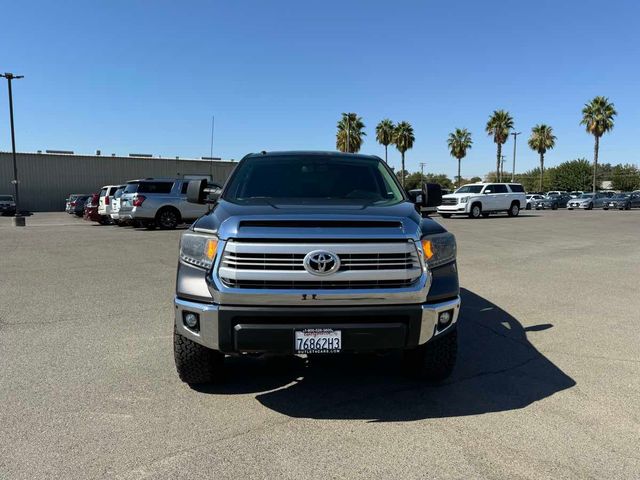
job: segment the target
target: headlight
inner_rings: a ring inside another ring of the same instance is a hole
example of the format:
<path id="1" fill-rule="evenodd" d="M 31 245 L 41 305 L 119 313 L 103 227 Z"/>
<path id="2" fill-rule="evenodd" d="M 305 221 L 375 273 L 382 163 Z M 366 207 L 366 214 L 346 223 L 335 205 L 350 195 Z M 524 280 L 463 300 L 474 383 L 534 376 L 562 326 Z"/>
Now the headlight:
<path id="1" fill-rule="evenodd" d="M 463 197 L 459 198 L 459 202 L 462 203 L 467 203 L 469 199 L 468 195 L 467 197 Z"/>
<path id="2" fill-rule="evenodd" d="M 211 268 L 217 251 L 218 239 L 214 236 L 188 232 L 182 235 L 180 243 L 180 259 L 187 263 L 207 270 Z"/>
<path id="3" fill-rule="evenodd" d="M 425 261 L 429 268 L 435 268 L 455 260 L 457 248 L 455 238 L 453 234 L 447 232 L 429 236 L 421 239 L 422 253 Z"/>

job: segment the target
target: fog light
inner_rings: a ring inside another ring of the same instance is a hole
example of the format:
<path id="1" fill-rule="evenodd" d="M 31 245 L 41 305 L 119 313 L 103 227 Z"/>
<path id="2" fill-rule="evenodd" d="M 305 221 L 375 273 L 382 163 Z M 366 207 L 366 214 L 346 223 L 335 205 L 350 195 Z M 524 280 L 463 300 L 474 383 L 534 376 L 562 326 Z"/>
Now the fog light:
<path id="1" fill-rule="evenodd" d="M 453 316 L 452 311 L 453 310 L 448 310 L 446 311 L 440 312 L 438 318 L 438 325 L 440 328 L 444 328 L 448 326 L 452 321 Z"/>
<path id="2" fill-rule="evenodd" d="M 185 325 L 189 328 L 193 330 L 199 330 L 199 315 L 195 313 L 189 312 L 183 312 L 183 321 Z"/>

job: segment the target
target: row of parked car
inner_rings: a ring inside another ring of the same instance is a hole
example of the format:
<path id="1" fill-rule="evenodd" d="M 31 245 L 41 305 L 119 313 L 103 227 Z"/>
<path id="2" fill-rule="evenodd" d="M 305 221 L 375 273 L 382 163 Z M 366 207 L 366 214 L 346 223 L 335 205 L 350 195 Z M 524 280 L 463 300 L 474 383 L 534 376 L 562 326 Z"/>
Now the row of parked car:
<path id="1" fill-rule="evenodd" d="M 190 223 L 208 211 L 208 206 L 186 202 L 186 198 L 189 179 L 163 178 L 147 178 L 128 181 L 121 185 L 105 185 L 99 192 L 91 194 L 72 194 L 67 198 L 66 209 L 67 213 L 76 215 L 90 221 L 94 221 L 103 224 L 115 224 L 119 226 L 133 225 L 150 228 L 173 229 L 183 223 Z"/>
<path id="2" fill-rule="evenodd" d="M 620 193 L 608 191 L 592 193 L 587 193 L 579 191 L 570 192 L 556 191 L 550 191 L 545 194 L 539 193 L 528 193 L 526 196 L 527 200 L 526 209 L 548 209 L 557 210 L 558 208 L 591 210 L 595 208 L 627 210 L 634 208 L 640 208 L 640 191 L 628 192 L 620 192 Z"/>

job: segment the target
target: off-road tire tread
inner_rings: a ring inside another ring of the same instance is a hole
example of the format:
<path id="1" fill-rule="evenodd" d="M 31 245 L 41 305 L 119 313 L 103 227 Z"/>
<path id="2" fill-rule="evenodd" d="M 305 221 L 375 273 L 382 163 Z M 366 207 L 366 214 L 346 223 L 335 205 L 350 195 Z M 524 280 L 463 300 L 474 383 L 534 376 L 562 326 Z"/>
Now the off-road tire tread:
<path id="1" fill-rule="evenodd" d="M 176 369 L 181 380 L 186 383 L 191 384 L 213 383 L 222 379 L 224 356 L 222 353 L 203 346 L 179 334 L 174 327 L 174 356 Z"/>
<path id="2" fill-rule="evenodd" d="M 457 329 L 451 332 L 426 344 L 405 353 L 405 358 L 406 366 L 412 376 L 432 382 L 441 382 L 450 376 L 455 366 L 457 355 Z"/>

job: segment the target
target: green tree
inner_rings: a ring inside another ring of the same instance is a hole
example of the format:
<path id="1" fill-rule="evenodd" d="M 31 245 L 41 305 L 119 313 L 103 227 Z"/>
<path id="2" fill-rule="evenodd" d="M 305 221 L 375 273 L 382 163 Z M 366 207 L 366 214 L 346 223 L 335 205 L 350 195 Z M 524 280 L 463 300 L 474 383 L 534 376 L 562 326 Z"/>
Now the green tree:
<path id="1" fill-rule="evenodd" d="M 477 183 L 482 181 L 482 178 L 477 176 L 473 176 L 475 177 L 470 178 L 468 182 L 469 183 Z"/>
<path id="2" fill-rule="evenodd" d="M 640 170 L 633 165 L 626 164 L 624 165 L 616 165 L 613 169 L 613 173 L 611 178 L 613 189 L 624 191 L 632 191 L 640 188 Z"/>
<path id="3" fill-rule="evenodd" d="M 397 150 L 401 153 L 401 183 L 404 188 L 405 185 L 405 178 L 404 174 L 405 168 L 405 152 L 413 147 L 415 139 L 413 128 L 409 122 L 403 121 L 397 124 L 394 133 L 393 142 L 396 146 Z"/>
<path id="4" fill-rule="evenodd" d="M 442 188 L 451 189 L 453 188 L 453 183 L 449 177 L 445 174 L 422 174 L 421 172 L 407 173 L 405 177 L 406 190 L 421 188 L 423 183 L 438 183 Z"/>
<path id="5" fill-rule="evenodd" d="M 594 193 L 597 187 L 596 182 L 598 162 L 599 146 L 600 138 L 606 133 L 612 130 L 614 125 L 614 118 L 617 114 L 613 103 L 609 102 L 608 98 L 601 96 L 596 96 L 593 100 L 585 105 L 582 110 L 582 119 L 580 124 L 585 126 L 588 133 L 594 136 L 594 154 L 593 167 L 592 190 Z"/>
<path id="6" fill-rule="evenodd" d="M 461 184 L 461 159 L 465 157 L 468 149 L 471 149 L 473 144 L 470 132 L 466 129 L 462 129 L 456 128 L 454 132 L 450 133 L 447 142 L 451 156 L 457 158 L 458 168 L 457 182 L 458 188 Z"/>
<path id="7" fill-rule="evenodd" d="M 542 191 L 544 170 L 544 156 L 547 151 L 554 148 L 555 146 L 556 137 L 554 136 L 552 127 L 545 124 L 538 124 L 532 128 L 531 136 L 528 140 L 529 147 L 540 155 L 540 171 L 539 190 Z"/>
<path id="8" fill-rule="evenodd" d="M 451 190 L 455 188 L 454 184 L 450 178 L 445 174 L 428 174 L 423 177 L 425 177 L 424 181 L 428 183 L 435 183 L 439 184 L 443 188 Z"/>
<path id="9" fill-rule="evenodd" d="M 337 124 L 336 146 L 339 151 L 352 153 L 356 153 L 361 149 L 363 142 L 363 137 L 367 135 L 364 131 L 365 126 L 361 118 L 355 113 L 342 113 L 342 117 Z"/>
<path id="10" fill-rule="evenodd" d="M 502 145 L 505 143 L 509 136 L 510 132 L 514 125 L 513 119 L 507 111 L 503 110 L 495 110 L 488 120 L 485 128 L 488 135 L 493 136 L 493 140 L 497 147 L 497 157 L 496 170 L 498 173 L 498 181 L 502 181 L 501 168 Z"/>
<path id="11" fill-rule="evenodd" d="M 395 130 L 395 125 L 391 120 L 387 119 L 383 119 L 376 127 L 376 138 L 379 144 L 383 145 L 385 149 L 385 163 L 388 163 L 387 150 L 389 145 L 393 143 L 394 134 Z"/>
<path id="12" fill-rule="evenodd" d="M 416 172 L 412 173 L 406 172 L 405 179 L 405 187 L 406 191 L 418 188 L 422 188 L 422 185 L 425 181 L 426 176 L 422 175 L 421 172 Z M 401 179 L 401 175 L 399 178 Z"/>
<path id="13" fill-rule="evenodd" d="M 564 162 L 548 170 L 548 174 L 549 188 L 558 190 L 573 191 L 577 190 L 588 191 L 590 186 L 591 178 L 591 166 L 587 159 L 577 159 Z"/>

